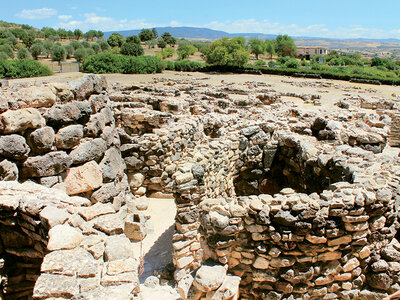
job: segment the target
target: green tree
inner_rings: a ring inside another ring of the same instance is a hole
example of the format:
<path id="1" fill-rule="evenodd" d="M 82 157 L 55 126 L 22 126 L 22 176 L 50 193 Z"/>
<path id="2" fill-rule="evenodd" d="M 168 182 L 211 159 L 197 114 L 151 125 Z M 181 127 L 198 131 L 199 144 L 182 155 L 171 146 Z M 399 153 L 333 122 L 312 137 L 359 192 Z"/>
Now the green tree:
<path id="1" fill-rule="evenodd" d="M 152 31 L 153 30 L 146 29 L 142 29 L 140 33 L 139 32 L 139 36 L 140 40 L 144 42 L 150 40 L 154 39 L 154 35 Z"/>
<path id="2" fill-rule="evenodd" d="M 0 45 L 0 52 L 2 52 L 6 54 L 7 54 L 8 58 L 14 58 L 14 52 L 12 47 L 8 44 L 2 44 L 4 45 Z"/>
<path id="3" fill-rule="evenodd" d="M 74 53 L 74 57 L 76 60 L 76 61 L 81 63 L 88 55 L 87 50 L 84 48 L 79 48 L 81 49 L 77 49 Z"/>
<path id="4" fill-rule="evenodd" d="M 259 55 L 265 53 L 265 44 L 262 40 L 254 38 L 251 38 L 249 41 L 250 53 L 255 54 L 257 60 L 259 59 Z"/>
<path id="5" fill-rule="evenodd" d="M 27 48 L 21 48 L 17 53 L 17 58 L 20 59 L 32 59 L 32 57 Z"/>
<path id="6" fill-rule="evenodd" d="M 265 40 L 265 52 L 269 54 L 270 58 L 271 60 L 272 58 L 275 53 L 275 49 L 274 42 L 271 40 Z"/>
<path id="7" fill-rule="evenodd" d="M 112 47 L 121 47 L 125 40 L 123 36 L 121 34 L 117 33 L 113 33 L 107 40 L 108 44 Z"/>
<path id="8" fill-rule="evenodd" d="M 83 33 L 80 29 L 75 29 L 73 33 L 74 33 L 75 38 L 78 40 L 82 38 L 84 34 Z"/>
<path id="9" fill-rule="evenodd" d="M 32 46 L 35 39 L 35 35 L 34 34 L 30 32 L 26 32 L 22 37 L 22 39 L 21 37 L 23 43 L 24 43 L 27 48 L 30 48 Z"/>
<path id="10" fill-rule="evenodd" d="M 144 54 L 144 50 L 143 49 L 139 44 L 131 42 L 132 43 L 125 43 L 122 45 L 120 53 L 124 55 L 133 56 L 139 56 Z"/>
<path id="11" fill-rule="evenodd" d="M 297 53 L 297 49 L 295 45 L 294 40 L 287 35 L 278 35 L 276 38 L 276 50 L 277 54 L 281 57 L 288 57 L 286 56 L 292 57 L 296 57 Z"/>
<path id="12" fill-rule="evenodd" d="M 66 39 L 68 36 L 68 34 L 66 30 L 62 28 L 61 28 L 57 30 L 57 35 L 62 39 Z"/>
<path id="13" fill-rule="evenodd" d="M 59 63 L 65 59 L 66 55 L 66 51 L 64 47 L 57 45 L 55 45 L 52 50 L 51 55 L 52 60 L 59 62 Z"/>
<path id="14" fill-rule="evenodd" d="M 36 43 L 30 48 L 30 50 L 31 54 L 34 59 L 37 60 L 39 55 L 41 55 L 45 50 L 44 46 L 42 44 Z"/>
<path id="15" fill-rule="evenodd" d="M 165 40 L 161 37 L 162 38 L 158 38 L 157 41 L 157 46 L 162 49 L 163 49 L 165 48 L 167 44 Z"/>
<path id="16" fill-rule="evenodd" d="M 132 36 L 130 36 L 126 38 L 126 43 L 133 43 L 140 44 L 141 40 L 138 36 L 134 35 Z"/>
<path id="17" fill-rule="evenodd" d="M 101 52 L 101 48 L 99 44 L 98 43 L 94 43 L 90 45 L 93 50 L 94 50 L 95 54 L 97 54 Z"/>
<path id="18" fill-rule="evenodd" d="M 50 38 L 48 37 L 53 36 L 57 35 L 57 31 L 53 28 L 48 27 L 44 27 L 40 30 L 44 33 L 45 37 L 46 38 Z"/>
<path id="19" fill-rule="evenodd" d="M 178 59 L 181 60 L 185 59 L 191 55 L 192 55 L 197 51 L 196 47 L 190 44 L 185 44 L 187 45 L 180 46 L 178 49 Z"/>
<path id="20" fill-rule="evenodd" d="M 66 54 L 66 59 L 68 59 L 72 57 L 74 53 L 75 50 L 74 47 L 70 44 L 65 46 Z"/>
<path id="21" fill-rule="evenodd" d="M 100 47 L 103 52 L 108 50 L 110 49 L 110 45 L 106 42 L 108 41 L 102 40 L 98 40 L 97 43 Z"/>
<path id="22" fill-rule="evenodd" d="M 153 27 L 152 31 L 153 35 L 153 39 L 157 39 L 158 35 L 158 33 L 155 27 L 154 29 Z"/>
<path id="23" fill-rule="evenodd" d="M 84 37 L 88 40 L 92 40 L 96 37 L 98 36 L 98 31 L 94 30 L 90 30 L 84 34 Z"/>
<path id="24" fill-rule="evenodd" d="M 155 39 L 151 39 L 153 40 L 146 41 L 145 43 L 148 47 L 148 49 L 153 48 L 154 48 L 157 43 Z"/>
<path id="25" fill-rule="evenodd" d="M 226 37 L 216 41 L 211 44 L 209 48 L 205 53 L 206 62 L 210 64 L 225 66 L 242 66 L 247 63 L 249 58 L 249 54 L 246 48 L 242 44 L 240 40 L 234 39 L 229 39 Z"/>
<path id="26" fill-rule="evenodd" d="M 174 46 L 177 42 L 176 38 L 172 36 L 169 32 L 166 32 L 161 36 L 166 43 L 172 46 Z"/>
<path id="27" fill-rule="evenodd" d="M 52 49 L 54 45 L 52 41 L 48 40 L 45 40 L 43 44 L 44 49 L 45 49 L 44 51 L 46 55 L 46 58 L 48 58 L 51 53 Z"/>

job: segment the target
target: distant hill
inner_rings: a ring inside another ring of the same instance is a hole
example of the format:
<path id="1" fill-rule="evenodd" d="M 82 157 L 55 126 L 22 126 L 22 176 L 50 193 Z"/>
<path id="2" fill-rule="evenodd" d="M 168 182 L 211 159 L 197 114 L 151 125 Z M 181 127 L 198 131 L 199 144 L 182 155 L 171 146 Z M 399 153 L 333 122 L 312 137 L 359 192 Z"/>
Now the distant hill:
<path id="1" fill-rule="evenodd" d="M 368 48 L 370 47 L 375 48 L 384 46 L 384 48 L 391 47 L 400 48 L 400 39 L 367 39 L 363 38 L 351 39 L 335 39 L 319 37 L 293 37 L 297 45 L 320 46 L 331 48 Z M 161 35 L 166 32 L 169 32 L 173 36 L 180 38 L 206 40 L 213 40 L 228 36 L 229 38 L 241 36 L 246 38 L 275 39 L 277 35 L 272 34 L 254 33 L 229 33 L 222 31 L 215 30 L 207 28 L 191 27 L 156 27 L 158 34 Z M 117 32 L 125 36 L 138 35 L 142 29 L 135 29 L 137 30 L 116 31 L 104 32 L 104 38 L 108 38 L 112 33 Z"/>

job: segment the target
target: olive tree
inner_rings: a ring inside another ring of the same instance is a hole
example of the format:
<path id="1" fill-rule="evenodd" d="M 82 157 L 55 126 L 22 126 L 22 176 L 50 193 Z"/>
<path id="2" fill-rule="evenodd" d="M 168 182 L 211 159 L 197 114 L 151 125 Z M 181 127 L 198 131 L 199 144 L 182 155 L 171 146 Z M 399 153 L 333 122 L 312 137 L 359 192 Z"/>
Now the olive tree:
<path id="1" fill-rule="evenodd" d="M 205 58 L 207 63 L 216 65 L 227 66 L 243 66 L 248 62 L 249 58 L 249 54 L 246 48 L 242 44 L 240 40 L 234 39 L 230 39 L 225 37 L 212 43 L 209 47 L 205 53 Z"/>
<path id="2" fill-rule="evenodd" d="M 121 47 L 122 45 L 125 41 L 125 39 L 121 34 L 117 33 L 113 33 L 107 40 L 108 44 L 112 47 Z"/>
<path id="3" fill-rule="evenodd" d="M 248 43 L 249 44 L 250 52 L 251 53 L 255 55 L 257 60 L 259 59 L 259 55 L 265 53 L 265 44 L 262 40 L 255 38 L 251 38 Z"/>

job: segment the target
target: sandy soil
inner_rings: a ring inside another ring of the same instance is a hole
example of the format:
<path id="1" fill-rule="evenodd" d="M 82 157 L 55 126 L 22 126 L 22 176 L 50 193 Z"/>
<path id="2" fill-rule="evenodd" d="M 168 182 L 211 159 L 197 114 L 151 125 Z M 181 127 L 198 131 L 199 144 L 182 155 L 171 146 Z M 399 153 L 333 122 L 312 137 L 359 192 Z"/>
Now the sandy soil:
<path id="1" fill-rule="evenodd" d="M 135 257 L 139 259 L 142 251 L 143 258 L 144 256 L 144 272 L 140 277 L 140 282 L 143 283 L 147 277 L 152 276 L 154 271 L 159 271 L 168 264 L 172 262 L 172 244 L 171 242 L 174 229 L 176 210 L 175 199 L 165 199 L 149 198 L 149 206 L 148 211 L 151 216 L 151 220 L 155 229 L 141 242 L 134 243 L 135 251 Z M 142 250 L 141 249 L 141 243 L 142 245 Z"/>

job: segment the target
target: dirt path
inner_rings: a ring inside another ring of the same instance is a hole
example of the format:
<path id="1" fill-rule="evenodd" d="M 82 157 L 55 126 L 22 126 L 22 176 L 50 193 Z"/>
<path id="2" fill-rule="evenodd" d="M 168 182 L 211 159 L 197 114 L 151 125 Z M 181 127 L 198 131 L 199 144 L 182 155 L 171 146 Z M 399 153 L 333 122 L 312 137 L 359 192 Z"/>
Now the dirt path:
<path id="1" fill-rule="evenodd" d="M 149 206 L 148 211 L 151 216 L 151 220 L 155 230 L 146 236 L 142 243 L 142 254 L 144 257 L 144 273 L 139 277 L 142 284 L 148 276 L 153 275 L 153 272 L 164 268 L 167 264 L 172 262 L 172 236 L 174 232 L 174 228 L 176 211 L 175 199 L 165 199 L 149 198 Z M 135 254 L 138 259 L 140 255 L 140 242 L 135 243 Z"/>

